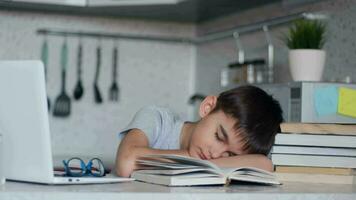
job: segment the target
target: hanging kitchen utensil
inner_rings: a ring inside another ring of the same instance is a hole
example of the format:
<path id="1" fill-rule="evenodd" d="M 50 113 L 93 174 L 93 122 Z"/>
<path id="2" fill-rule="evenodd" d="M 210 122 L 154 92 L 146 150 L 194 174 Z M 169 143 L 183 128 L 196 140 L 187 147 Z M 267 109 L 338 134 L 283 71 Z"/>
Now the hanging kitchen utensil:
<path id="1" fill-rule="evenodd" d="M 96 69 L 94 83 L 94 92 L 95 102 L 99 104 L 103 102 L 102 97 L 99 88 L 97 84 L 98 84 L 98 79 L 100 74 L 101 58 L 101 49 L 100 45 L 99 45 L 96 50 L 96 58 L 97 60 L 96 65 Z"/>
<path id="2" fill-rule="evenodd" d="M 274 82 L 274 48 L 270 34 L 267 26 L 263 26 L 263 30 L 265 34 L 266 39 L 268 46 L 268 65 L 267 76 L 269 84 Z"/>
<path id="3" fill-rule="evenodd" d="M 82 83 L 81 77 L 82 73 L 82 44 L 81 39 L 80 39 L 78 47 L 77 56 L 77 83 L 73 92 L 74 99 L 77 100 L 78 100 L 83 96 L 84 90 Z"/>
<path id="4" fill-rule="evenodd" d="M 47 37 L 45 36 L 41 49 L 41 59 L 44 65 L 45 79 L 47 83 L 48 75 L 47 77 L 48 66 L 48 62 L 49 50 L 48 46 Z M 48 96 L 47 97 L 48 110 L 50 110 L 50 100 Z"/>
<path id="5" fill-rule="evenodd" d="M 65 38 L 64 42 L 61 49 L 60 61 L 61 67 L 61 79 L 62 83 L 61 88 L 61 92 L 57 98 L 54 105 L 53 115 L 59 117 L 66 117 L 70 115 L 71 109 L 71 102 L 69 97 L 66 93 L 65 89 L 66 85 L 66 73 L 68 58 L 68 54 L 67 39 Z"/>
<path id="6" fill-rule="evenodd" d="M 118 56 L 118 50 L 116 45 L 113 50 L 113 63 L 112 70 L 113 70 L 112 75 L 112 84 L 109 91 L 109 99 L 112 101 L 118 101 L 119 99 L 119 88 L 116 80 L 117 78 L 117 74 Z"/>
<path id="7" fill-rule="evenodd" d="M 240 38 L 240 34 L 238 32 L 234 32 L 233 35 L 234 38 L 236 43 L 238 55 L 238 63 L 244 63 L 245 59 L 245 52 L 242 44 Z"/>
<path id="8" fill-rule="evenodd" d="M 223 68 L 220 73 L 220 83 L 221 87 L 226 87 L 235 82 L 234 79 L 236 79 L 236 76 L 235 78 L 232 72 L 231 65 L 230 63 L 229 65 Z M 235 41 L 237 49 L 237 61 L 238 59 L 237 64 L 242 66 L 245 61 L 245 52 L 242 44 L 240 39 L 240 35 L 239 32 L 234 32 L 233 35 L 233 37 Z M 233 63 L 234 66 L 236 63 Z M 243 79 L 245 79 L 244 77 Z M 236 81 L 238 82 L 240 81 Z"/>
<path id="9" fill-rule="evenodd" d="M 238 64 L 240 64 L 242 66 L 239 70 L 235 72 L 234 79 L 233 77 L 234 82 L 240 83 L 244 83 L 246 82 L 252 84 L 250 83 L 254 83 L 254 65 L 245 61 L 245 53 L 243 45 L 242 45 L 239 32 L 234 32 L 233 35 L 236 44 L 238 56 Z M 231 65 L 229 65 L 230 69 L 232 68 Z"/>

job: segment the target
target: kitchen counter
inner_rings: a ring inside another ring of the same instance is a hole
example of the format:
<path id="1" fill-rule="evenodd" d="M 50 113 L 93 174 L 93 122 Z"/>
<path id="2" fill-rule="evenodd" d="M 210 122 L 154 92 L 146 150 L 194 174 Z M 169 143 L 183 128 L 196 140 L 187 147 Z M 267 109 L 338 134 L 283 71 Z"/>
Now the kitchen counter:
<path id="1" fill-rule="evenodd" d="M 226 186 L 211 186 L 189 187 L 170 187 L 148 184 L 140 182 L 131 182 L 111 184 L 81 185 L 74 185 L 58 186 L 13 182 L 8 182 L 4 185 L 0 186 L 0 200 L 7 200 L 9 199 L 14 200 L 18 199 L 31 200 L 58 200 L 71 199 L 96 200 L 103 199 L 108 200 L 131 199 L 138 200 L 142 199 L 147 200 L 152 199 L 157 200 L 170 199 L 174 200 L 207 199 L 215 200 L 220 199 L 290 199 L 294 200 L 299 199 L 303 200 L 318 199 L 322 200 L 327 199 L 348 199 L 352 200 L 356 199 L 356 185 L 311 184 L 286 182 L 280 186 L 272 186 L 250 185 L 243 184 Z"/>

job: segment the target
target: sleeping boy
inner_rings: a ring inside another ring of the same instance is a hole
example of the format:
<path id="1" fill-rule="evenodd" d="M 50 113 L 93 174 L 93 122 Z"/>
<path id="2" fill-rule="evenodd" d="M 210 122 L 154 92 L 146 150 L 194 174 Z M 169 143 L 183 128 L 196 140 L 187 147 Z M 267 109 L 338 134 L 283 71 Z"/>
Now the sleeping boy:
<path id="1" fill-rule="evenodd" d="M 207 96 L 201 103 L 199 109 L 200 120 L 196 122 L 183 121 L 178 115 L 166 108 L 154 106 L 145 107 L 138 111 L 129 125 L 119 134 L 122 139 L 117 152 L 115 172 L 118 176 L 129 177 L 133 171 L 140 168 L 135 162 L 141 156 L 152 154 L 176 154 L 210 161 L 221 167 L 255 167 L 270 171 L 274 169 L 271 161 L 267 156 L 274 142 L 275 136 L 280 128 L 280 124 L 283 120 L 281 107 L 276 100 L 261 89 L 257 87 L 248 85 L 235 88 L 222 93 L 218 96 Z"/>

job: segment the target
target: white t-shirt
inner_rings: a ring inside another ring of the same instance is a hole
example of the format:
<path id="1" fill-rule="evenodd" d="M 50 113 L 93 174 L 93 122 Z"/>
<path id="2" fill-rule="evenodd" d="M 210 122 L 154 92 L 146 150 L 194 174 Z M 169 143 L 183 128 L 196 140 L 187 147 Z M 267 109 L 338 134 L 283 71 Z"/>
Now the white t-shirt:
<path id="1" fill-rule="evenodd" d="M 149 143 L 149 147 L 155 149 L 179 149 L 180 145 L 180 135 L 184 122 L 178 115 L 167 108 L 155 106 L 149 106 L 141 109 L 137 112 L 132 120 L 126 128 L 119 133 L 119 138 L 122 139 L 125 135 L 128 132 L 132 129 L 139 129 L 144 132 L 148 139 Z"/>

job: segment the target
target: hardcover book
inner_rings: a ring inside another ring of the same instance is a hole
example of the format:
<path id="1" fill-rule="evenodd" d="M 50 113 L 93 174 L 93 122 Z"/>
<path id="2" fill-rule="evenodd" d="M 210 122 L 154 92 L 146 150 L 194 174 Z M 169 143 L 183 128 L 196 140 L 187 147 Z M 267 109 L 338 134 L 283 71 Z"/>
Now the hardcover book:
<path id="1" fill-rule="evenodd" d="M 356 157 L 356 148 L 350 148 L 330 147 L 321 147 L 305 146 L 301 146 L 281 145 L 273 145 L 271 153 L 274 154 L 289 154 L 310 155 L 316 155 L 337 156 L 351 156 Z"/>
<path id="2" fill-rule="evenodd" d="M 295 182 L 312 183 L 333 184 L 356 184 L 356 176 L 354 175 L 344 175 L 324 174 L 320 174 L 300 173 L 282 173 L 278 172 L 274 174 L 278 177 L 279 180 L 286 182 Z"/>
<path id="3" fill-rule="evenodd" d="M 330 124 L 300 123 L 283 123 L 279 126 L 281 127 L 281 132 L 286 133 L 299 133 L 310 134 L 308 133 L 317 134 L 326 134 L 345 135 L 356 135 L 356 125 L 354 124 L 346 124 L 348 125 L 342 124 Z"/>
<path id="4" fill-rule="evenodd" d="M 283 173 L 302 174 L 317 174 L 336 175 L 356 175 L 356 173 L 355 169 L 351 168 L 342 168 L 322 167 L 313 167 L 293 166 L 276 166 L 275 168 L 275 172 L 278 173 Z"/>
<path id="5" fill-rule="evenodd" d="M 330 147 L 356 148 L 356 136 L 352 135 L 334 135 L 312 134 L 290 134 L 278 133 L 276 136 L 275 141 L 275 145 L 290 145 L 309 146 Z"/>
<path id="6" fill-rule="evenodd" d="M 302 155 L 294 154 L 296 155 L 290 154 L 277 154 L 273 153 L 271 157 L 274 164 L 274 165 L 281 166 L 298 166 L 319 167 L 324 167 L 345 168 L 356 168 L 356 157 L 346 156 L 335 156 L 313 155 Z"/>
<path id="7" fill-rule="evenodd" d="M 150 155 L 142 157 L 137 161 L 138 164 L 150 169 L 139 170 L 132 173 L 131 177 L 137 180 L 150 183 L 171 186 L 182 186 L 205 185 L 222 185 L 237 182 L 242 182 L 262 184 L 273 185 L 277 185 L 281 184 L 276 178 L 273 173 L 260 169 L 251 167 L 233 168 L 221 168 L 209 161 L 197 159 L 190 157 L 175 155 L 169 155 L 164 154 L 160 155 Z"/>

